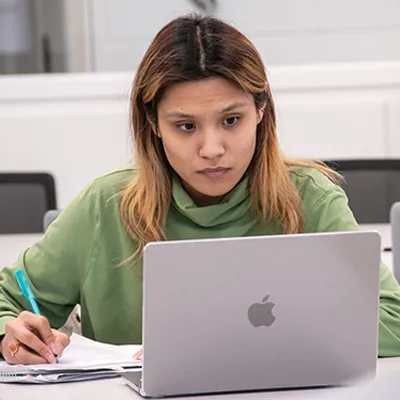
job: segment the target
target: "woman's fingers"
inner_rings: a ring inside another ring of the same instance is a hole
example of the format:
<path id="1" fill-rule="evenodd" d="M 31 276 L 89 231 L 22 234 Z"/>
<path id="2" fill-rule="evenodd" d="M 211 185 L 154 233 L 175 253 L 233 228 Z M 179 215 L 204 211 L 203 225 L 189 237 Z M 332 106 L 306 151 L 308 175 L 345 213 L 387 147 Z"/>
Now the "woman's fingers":
<path id="1" fill-rule="evenodd" d="M 40 364 L 44 364 L 48 363 L 48 361 L 39 355 L 36 354 L 31 351 L 21 344 L 18 350 L 15 354 L 15 355 L 10 357 L 6 357 L 6 361 L 10 364 L 20 364 L 29 365 Z"/>
<path id="2" fill-rule="evenodd" d="M 53 343 L 56 350 L 56 354 L 60 357 L 61 357 L 65 349 L 70 343 L 70 338 L 67 334 L 60 332 L 56 330 L 53 330 L 53 332 L 55 339 L 54 343 Z"/>
<path id="3" fill-rule="evenodd" d="M 6 361 L 12 364 L 29 364 L 52 363 L 56 362 L 56 355 L 61 356 L 64 350 L 70 344 L 70 338 L 65 334 L 51 328 L 48 321 L 45 317 L 24 311 L 14 320 L 7 323 L 5 329 L 6 333 L 1 343 L 1 349 Z"/>
<path id="4" fill-rule="evenodd" d="M 8 336 L 17 340 L 17 342 L 23 345 L 27 348 L 43 357 L 47 362 L 52 363 L 56 361 L 52 347 L 55 340 L 54 335 L 48 324 L 48 321 L 44 317 L 33 314 L 29 312 L 23 312 L 14 320 L 7 323 L 5 328 L 6 334 L 3 341 L 7 339 Z M 47 335 L 46 340 L 43 339 L 42 334 Z M 47 326 L 50 333 L 47 332 Z"/>
<path id="5" fill-rule="evenodd" d="M 45 317 L 40 315 L 36 315 L 27 311 L 23 311 L 17 319 L 20 319 L 28 330 L 37 332 L 37 333 L 41 340 L 43 342 L 50 348 L 53 353 L 56 353 L 55 349 L 52 348 L 52 344 L 55 342 L 56 338 L 52 330 L 48 321 Z"/>
<path id="6" fill-rule="evenodd" d="M 14 335 L 17 341 L 27 348 L 34 352 L 35 352 L 43 358 L 45 363 L 55 363 L 56 361 L 52 347 L 54 347 L 54 343 L 50 344 L 50 346 L 46 345 L 42 340 L 31 331 L 27 329 L 22 329 L 15 332 Z"/>

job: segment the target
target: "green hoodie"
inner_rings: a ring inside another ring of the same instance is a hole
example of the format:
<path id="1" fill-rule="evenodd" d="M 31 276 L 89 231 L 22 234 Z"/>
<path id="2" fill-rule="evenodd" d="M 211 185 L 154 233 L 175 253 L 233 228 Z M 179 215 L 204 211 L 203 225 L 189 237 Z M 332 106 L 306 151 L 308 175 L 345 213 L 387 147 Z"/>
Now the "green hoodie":
<path id="1" fill-rule="evenodd" d="M 23 252 L 15 264 L 0 271 L 0 336 L 4 335 L 5 324 L 30 306 L 19 291 L 14 275 L 16 269 L 23 268 L 30 282 L 42 313 L 48 318 L 52 327 L 61 327 L 76 304 L 81 303 L 82 331 L 85 336 L 99 341 L 118 344 L 131 343 L 141 343 L 142 323 L 142 266 L 139 260 L 135 266 L 115 267 L 133 254 L 136 248 L 135 241 L 127 234 L 120 216 L 120 198 L 118 194 L 135 174 L 134 168 L 130 167 L 106 175 L 95 180 L 65 209 L 39 242 Z M 251 211 L 247 178 L 241 181 L 219 204 L 199 208 L 183 189 L 178 178 L 173 178 L 172 199 L 165 230 L 168 240 L 282 234 L 279 224 L 273 222 L 266 224 L 260 223 Z M 291 168 L 291 176 L 303 201 L 306 232 L 344 231 L 357 230 L 358 226 L 347 204 L 347 200 L 344 191 L 315 169 Z M 382 264 L 381 273 L 381 292 L 379 338 L 379 354 L 384 356 L 391 355 L 400 355 L 400 287 L 388 269 Z"/>

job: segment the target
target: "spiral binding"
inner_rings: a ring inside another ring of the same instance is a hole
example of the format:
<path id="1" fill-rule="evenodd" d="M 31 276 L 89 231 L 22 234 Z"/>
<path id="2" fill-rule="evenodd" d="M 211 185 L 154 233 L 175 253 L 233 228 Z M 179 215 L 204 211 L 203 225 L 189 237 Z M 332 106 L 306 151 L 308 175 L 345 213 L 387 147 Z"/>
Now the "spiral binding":
<path id="1" fill-rule="evenodd" d="M 3 383 L 8 383 L 20 381 L 25 377 L 27 376 L 27 372 L 22 369 L 21 366 L 13 366 L 7 365 L 3 367 L 0 364 L 0 382 Z"/>

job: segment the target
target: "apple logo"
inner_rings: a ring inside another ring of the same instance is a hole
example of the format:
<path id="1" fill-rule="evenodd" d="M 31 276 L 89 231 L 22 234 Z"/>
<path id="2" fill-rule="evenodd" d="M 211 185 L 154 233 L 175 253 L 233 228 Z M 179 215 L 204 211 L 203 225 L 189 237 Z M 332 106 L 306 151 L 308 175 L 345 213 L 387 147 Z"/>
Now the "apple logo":
<path id="1" fill-rule="evenodd" d="M 265 326 L 271 326 L 275 322 L 276 318 L 273 314 L 272 310 L 276 303 L 268 302 L 269 295 L 267 295 L 263 298 L 261 303 L 255 303 L 250 306 L 248 310 L 248 317 L 250 322 L 254 327 Z"/>

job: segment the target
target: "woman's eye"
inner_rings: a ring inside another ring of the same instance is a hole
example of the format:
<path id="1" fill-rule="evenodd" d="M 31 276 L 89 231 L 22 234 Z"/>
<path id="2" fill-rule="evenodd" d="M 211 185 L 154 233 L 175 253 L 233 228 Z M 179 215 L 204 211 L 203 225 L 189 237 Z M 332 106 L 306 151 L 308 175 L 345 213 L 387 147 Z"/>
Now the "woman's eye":
<path id="1" fill-rule="evenodd" d="M 182 123 L 177 125 L 179 129 L 180 129 L 186 132 L 190 132 L 194 130 L 195 129 L 195 125 L 192 123 Z"/>
<path id="2" fill-rule="evenodd" d="M 227 126 L 233 126 L 239 121 L 239 117 L 235 116 L 231 116 L 233 117 L 226 118 L 223 122 L 224 125 Z"/>

